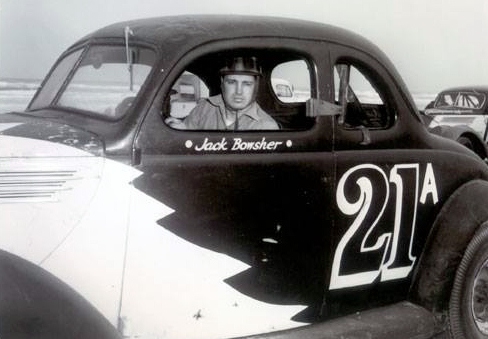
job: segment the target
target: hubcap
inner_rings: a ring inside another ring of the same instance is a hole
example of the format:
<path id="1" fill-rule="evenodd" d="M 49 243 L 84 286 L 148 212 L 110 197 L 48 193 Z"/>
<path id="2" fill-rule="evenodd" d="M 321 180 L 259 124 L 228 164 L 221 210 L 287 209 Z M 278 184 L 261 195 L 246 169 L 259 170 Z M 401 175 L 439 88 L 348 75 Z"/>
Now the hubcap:
<path id="1" fill-rule="evenodd" d="M 484 335 L 488 335 L 488 260 L 486 260 L 476 273 L 475 279 L 473 284 L 472 295 L 472 315 L 477 327 Z"/>

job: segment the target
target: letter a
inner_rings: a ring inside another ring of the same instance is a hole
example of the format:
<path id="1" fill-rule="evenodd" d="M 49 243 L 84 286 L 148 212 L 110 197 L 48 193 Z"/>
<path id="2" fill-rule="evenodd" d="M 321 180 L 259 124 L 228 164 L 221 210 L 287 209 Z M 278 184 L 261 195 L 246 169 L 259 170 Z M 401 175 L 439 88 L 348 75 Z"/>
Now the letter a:
<path id="1" fill-rule="evenodd" d="M 420 201 L 423 204 L 425 204 L 426 200 L 428 194 L 432 194 L 433 203 L 436 204 L 438 201 L 438 196 L 435 178 L 433 170 L 432 165 L 431 163 L 428 163 L 426 168 L 422 190 Z"/>

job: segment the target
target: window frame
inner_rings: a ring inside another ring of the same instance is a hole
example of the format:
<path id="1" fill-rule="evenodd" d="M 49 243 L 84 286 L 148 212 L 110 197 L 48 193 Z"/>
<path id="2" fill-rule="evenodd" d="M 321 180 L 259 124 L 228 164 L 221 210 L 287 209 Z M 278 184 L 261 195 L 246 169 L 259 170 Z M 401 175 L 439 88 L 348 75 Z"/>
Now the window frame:
<path id="1" fill-rule="evenodd" d="M 275 119 L 281 127 L 279 131 L 304 131 L 313 128 L 314 122 L 304 123 L 305 127 L 289 128 L 287 127 L 283 128 L 282 122 L 294 117 L 297 119 L 310 120 L 306 114 L 306 100 L 291 102 L 281 101 L 274 91 L 271 80 L 272 71 L 278 66 L 290 61 L 299 61 L 304 62 L 308 70 L 310 98 L 317 92 L 315 89 L 317 81 L 313 73 L 316 68 L 315 66 L 311 66 L 312 60 L 303 50 L 298 51 L 289 47 L 274 47 L 273 53 L 289 53 L 286 58 L 275 62 L 273 58 L 266 58 L 265 66 L 262 77 L 260 81 L 259 88 L 264 88 L 264 91 L 258 91 L 257 101 L 263 109 Z M 213 55 L 232 54 L 230 55 L 238 54 L 238 51 L 244 51 L 245 54 L 254 54 L 250 51 L 254 51 L 261 55 L 266 55 L 265 53 L 270 50 L 269 45 L 264 47 L 259 46 L 246 47 L 226 48 L 219 51 L 213 51 L 209 53 L 201 53 L 199 57 L 193 59 L 187 64 L 180 68 L 180 73 L 172 82 L 172 88 L 183 73 L 190 72 L 198 77 L 202 83 L 206 84 L 209 88 L 209 96 L 217 94 L 215 82 L 215 75 L 213 80 L 206 78 L 203 79 L 194 69 L 198 63 L 199 59 L 209 58 Z M 179 129 L 173 128 L 164 123 L 169 128 L 184 132 L 190 133 L 194 131 L 202 131 L 214 133 L 219 132 L 232 132 L 232 130 L 199 130 Z M 161 114 L 164 120 L 169 115 L 165 110 L 169 100 L 166 95 L 162 100 Z M 245 133 L 260 132 L 268 132 L 272 130 L 241 130 Z M 270 65 L 270 61 L 275 63 Z"/>

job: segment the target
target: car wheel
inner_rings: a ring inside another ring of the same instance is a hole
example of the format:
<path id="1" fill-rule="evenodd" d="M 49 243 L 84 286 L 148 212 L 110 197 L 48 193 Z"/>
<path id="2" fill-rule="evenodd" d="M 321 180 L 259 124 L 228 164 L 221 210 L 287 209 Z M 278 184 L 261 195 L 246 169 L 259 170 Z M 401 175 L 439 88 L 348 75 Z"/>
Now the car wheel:
<path id="1" fill-rule="evenodd" d="M 450 331 L 453 339 L 465 339 L 488 338 L 488 226 L 480 228 L 476 233 L 469 244 L 461 261 L 457 270 L 451 296 L 449 307 L 449 315 Z"/>

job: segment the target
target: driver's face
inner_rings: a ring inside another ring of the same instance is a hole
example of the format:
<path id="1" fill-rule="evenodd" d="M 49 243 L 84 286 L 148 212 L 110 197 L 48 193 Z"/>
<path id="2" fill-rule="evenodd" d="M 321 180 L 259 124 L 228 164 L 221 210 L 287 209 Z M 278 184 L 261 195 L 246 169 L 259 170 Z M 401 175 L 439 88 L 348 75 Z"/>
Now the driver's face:
<path id="1" fill-rule="evenodd" d="M 255 99 L 255 95 L 257 86 L 256 77 L 252 75 L 236 74 L 227 74 L 222 79 L 222 95 L 225 103 L 228 108 L 234 110 L 241 110 L 247 108 Z"/>

